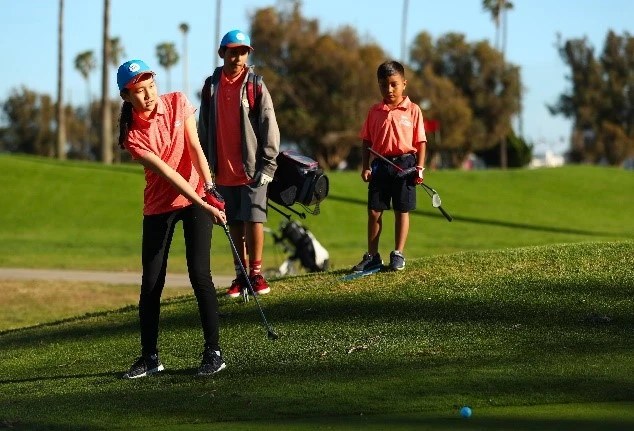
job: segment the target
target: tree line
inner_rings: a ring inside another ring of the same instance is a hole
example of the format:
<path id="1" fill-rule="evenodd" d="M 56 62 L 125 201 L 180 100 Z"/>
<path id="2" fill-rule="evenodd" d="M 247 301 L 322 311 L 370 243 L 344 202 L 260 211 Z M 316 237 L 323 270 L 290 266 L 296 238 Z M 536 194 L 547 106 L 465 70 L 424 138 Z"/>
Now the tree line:
<path id="1" fill-rule="evenodd" d="M 575 39 L 564 41 L 558 38 L 557 47 L 560 56 L 570 70 L 569 80 L 571 87 L 560 95 L 557 102 L 549 106 L 550 113 L 561 115 L 574 121 L 574 127 L 571 139 L 570 156 L 573 161 L 589 163 L 604 163 L 615 165 L 622 163 L 626 158 L 634 156 L 634 37 L 627 33 L 619 35 L 610 30 L 606 37 L 602 51 L 598 56 L 586 38 Z"/>
<path id="2" fill-rule="evenodd" d="M 319 161 L 323 167 L 332 168 L 342 165 L 356 166 L 360 159 L 359 130 L 368 110 L 380 97 L 376 80 L 376 67 L 388 57 L 380 46 L 372 42 L 363 42 L 354 28 L 348 26 L 327 32 L 320 31 L 319 22 L 302 16 L 301 1 L 291 0 L 281 8 L 260 8 L 251 17 L 250 30 L 254 51 L 251 60 L 271 91 L 283 139 Z M 472 153 L 479 155 L 491 166 L 524 166 L 531 160 L 532 146 L 512 127 L 512 120 L 521 114 L 522 84 L 520 67 L 505 61 L 504 51 L 506 43 L 505 13 L 513 7 L 508 0 L 483 0 L 483 9 L 490 13 L 496 27 L 496 47 L 485 41 L 468 41 L 462 33 L 450 32 L 435 39 L 424 31 L 418 34 L 409 48 L 406 61 L 407 95 L 422 107 L 427 123 L 429 164 L 448 167 L 458 166 Z M 631 90 L 634 80 L 634 37 L 609 32 L 602 55 L 596 58 L 586 39 L 558 41 L 557 50 L 571 71 L 569 78 L 571 85 L 549 109 L 553 115 L 562 115 L 573 120 L 570 154 L 573 161 L 618 164 L 634 152 L 634 94 Z M 6 127 L 0 129 L 0 150 L 55 156 L 55 102 L 49 95 L 39 94 L 23 87 L 15 90 L 1 105 Z M 96 131 L 103 129 L 103 101 L 89 101 L 86 107 L 64 106 L 69 158 L 100 158 L 100 139 Z M 169 77 L 170 68 L 179 62 L 180 57 L 174 44 L 166 42 L 157 45 L 157 59 Z M 75 66 L 87 81 L 96 65 L 94 53 L 87 51 L 76 55 Z M 124 52 L 118 38 L 111 38 L 107 44 L 109 65 L 118 65 Z M 115 131 L 120 101 L 108 101 L 110 112 L 109 126 Z M 185 37 L 189 27 L 182 23 L 180 28 Z M 109 145 L 114 148 L 112 136 Z"/>

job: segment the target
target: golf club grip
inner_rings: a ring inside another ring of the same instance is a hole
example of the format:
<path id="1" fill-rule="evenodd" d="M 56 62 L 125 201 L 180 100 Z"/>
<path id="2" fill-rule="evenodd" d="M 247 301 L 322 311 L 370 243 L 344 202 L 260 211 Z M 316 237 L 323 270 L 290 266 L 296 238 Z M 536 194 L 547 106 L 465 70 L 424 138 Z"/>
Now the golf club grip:
<path id="1" fill-rule="evenodd" d="M 448 221 L 451 222 L 453 220 L 452 216 L 449 215 L 442 207 L 443 206 L 439 206 L 438 208 Z"/>
<path id="2" fill-rule="evenodd" d="M 404 170 L 401 170 L 397 172 L 397 176 L 398 178 L 402 178 L 407 177 L 414 174 L 417 170 L 417 168 L 415 167 L 411 167 Z"/>

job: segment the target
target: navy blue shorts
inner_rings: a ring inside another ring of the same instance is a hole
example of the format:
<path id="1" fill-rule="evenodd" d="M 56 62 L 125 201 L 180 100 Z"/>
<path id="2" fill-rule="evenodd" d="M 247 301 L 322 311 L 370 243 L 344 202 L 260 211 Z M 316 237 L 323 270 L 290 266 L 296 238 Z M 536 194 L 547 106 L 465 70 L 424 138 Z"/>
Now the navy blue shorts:
<path id="1" fill-rule="evenodd" d="M 395 211 L 404 212 L 408 212 L 416 209 L 416 185 L 414 179 L 410 178 L 398 178 L 396 174 L 398 173 L 397 169 L 380 159 L 376 159 L 371 163 L 372 175 L 368 187 L 368 209 L 379 211 L 387 210 L 393 207 Z M 416 165 L 416 157 L 412 154 L 403 155 L 403 156 L 388 158 L 403 169 L 407 169 Z"/>

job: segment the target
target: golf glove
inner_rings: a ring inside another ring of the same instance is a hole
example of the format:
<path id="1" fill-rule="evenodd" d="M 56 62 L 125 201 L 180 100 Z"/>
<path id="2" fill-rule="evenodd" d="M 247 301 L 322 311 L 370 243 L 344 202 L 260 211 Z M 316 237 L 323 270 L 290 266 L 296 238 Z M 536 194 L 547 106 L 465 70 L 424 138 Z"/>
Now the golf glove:
<path id="1" fill-rule="evenodd" d="M 417 176 L 415 180 L 416 182 L 416 184 L 422 184 L 424 180 L 424 172 L 425 168 L 420 166 L 416 166 Z"/>
<path id="2" fill-rule="evenodd" d="M 214 187 L 210 188 L 205 190 L 205 194 L 204 199 L 208 204 L 222 211 L 226 210 L 225 209 L 225 203 L 224 199 L 220 194 Z"/>
<path id="3" fill-rule="evenodd" d="M 260 187 L 269 184 L 273 179 L 273 178 L 266 174 L 260 171 L 259 170 L 256 174 L 254 179 L 256 184 L 256 187 Z"/>

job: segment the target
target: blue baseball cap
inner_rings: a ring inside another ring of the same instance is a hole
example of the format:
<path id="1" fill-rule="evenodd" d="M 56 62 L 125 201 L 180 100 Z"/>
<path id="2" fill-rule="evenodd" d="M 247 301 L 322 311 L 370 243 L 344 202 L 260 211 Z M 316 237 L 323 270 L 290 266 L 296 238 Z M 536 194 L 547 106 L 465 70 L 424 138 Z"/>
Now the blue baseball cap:
<path id="1" fill-rule="evenodd" d="M 144 61 L 136 59 L 130 60 L 124 63 L 118 68 L 117 75 L 117 82 L 120 92 L 135 78 L 147 73 L 154 74 L 154 73 Z"/>
<path id="2" fill-rule="evenodd" d="M 250 44 L 250 37 L 245 33 L 240 30 L 236 29 L 230 31 L 224 35 L 220 43 L 220 47 L 225 47 L 232 48 L 241 46 L 245 46 L 252 50 L 254 50 Z"/>

